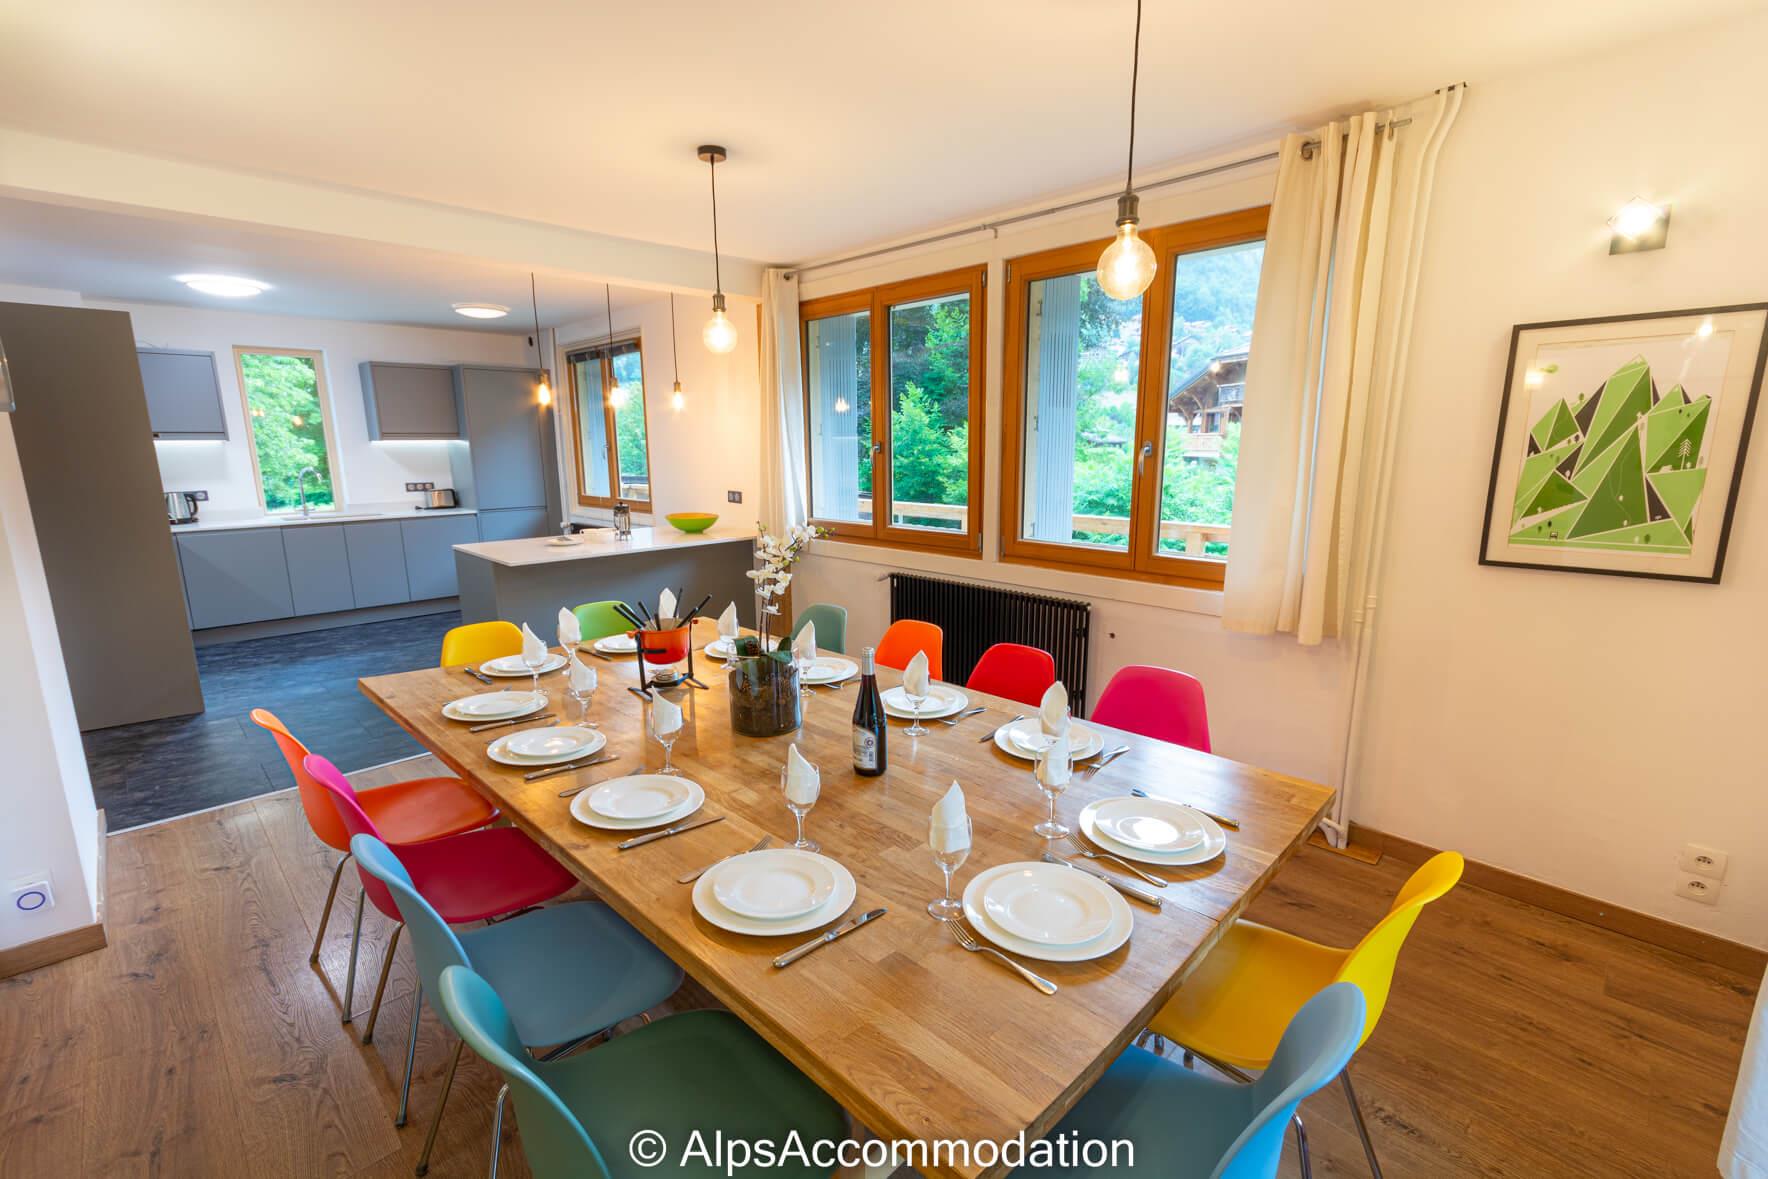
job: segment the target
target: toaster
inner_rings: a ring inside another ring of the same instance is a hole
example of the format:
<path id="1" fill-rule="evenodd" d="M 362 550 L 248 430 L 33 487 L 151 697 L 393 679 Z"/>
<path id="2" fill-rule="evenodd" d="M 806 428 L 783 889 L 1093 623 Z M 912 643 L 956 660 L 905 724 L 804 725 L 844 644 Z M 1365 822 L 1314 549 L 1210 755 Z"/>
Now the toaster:
<path id="1" fill-rule="evenodd" d="M 423 493 L 424 502 L 419 506 L 424 509 L 453 509 L 459 506 L 457 492 L 451 488 L 429 490 Z"/>

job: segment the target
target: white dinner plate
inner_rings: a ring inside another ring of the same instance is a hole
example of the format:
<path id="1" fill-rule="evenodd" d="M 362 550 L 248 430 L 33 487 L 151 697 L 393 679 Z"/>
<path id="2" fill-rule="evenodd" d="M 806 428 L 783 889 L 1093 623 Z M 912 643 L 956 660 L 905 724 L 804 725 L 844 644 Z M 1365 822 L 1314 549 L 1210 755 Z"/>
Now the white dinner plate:
<path id="1" fill-rule="evenodd" d="M 1128 796 L 1101 800 L 1094 810 L 1094 818 L 1099 830 L 1119 843 L 1145 851 L 1164 854 L 1182 853 L 1202 845 L 1208 836 L 1197 811 L 1164 799 Z"/>
<path id="2" fill-rule="evenodd" d="M 486 751 L 491 760 L 503 765 L 527 768 L 558 764 L 594 754 L 606 744 L 607 737 L 601 731 L 564 726 L 571 733 L 588 735 L 576 747 L 567 752 L 558 752 L 541 755 L 524 755 L 513 753 L 511 745 L 523 737 L 531 737 L 541 733 L 558 732 L 557 728 L 539 730 L 532 732 L 506 734 L 491 742 Z"/>
<path id="3" fill-rule="evenodd" d="M 593 643 L 594 649 L 605 654 L 634 654 L 637 649 L 637 641 L 629 632 L 601 637 Z"/>
<path id="4" fill-rule="evenodd" d="M 673 775 L 651 774 L 624 777 L 602 784 L 587 794 L 589 807 L 602 817 L 620 820 L 653 820 L 677 810 L 693 795 L 687 780 Z"/>
<path id="5" fill-rule="evenodd" d="M 721 659 L 731 659 L 735 653 L 734 640 L 726 637 L 719 637 L 706 645 L 703 649 L 703 653 L 709 656 Z"/>
<path id="6" fill-rule="evenodd" d="M 818 656 L 805 670 L 802 675 L 803 682 L 814 684 L 830 684 L 844 681 L 857 673 L 859 667 L 853 661 L 838 657 Z"/>
<path id="7" fill-rule="evenodd" d="M 1201 825 L 1205 833 L 1203 843 L 1184 851 L 1169 853 L 1150 852 L 1117 841 L 1100 829 L 1096 817 L 1097 808 L 1106 800 L 1099 800 L 1084 807 L 1079 818 L 1083 833 L 1103 850 L 1130 860 L 1152 865 L 1175 867 L 1204 863 L 1222 854 L 1227 844 L 1227 835 L 1216 822 L 1200 812 L 1192 811 L 1193 821 Z"/>
<path id="8" fill-rule="evenodd" d="M 1001 727 L 994 734 L 995 744 L 1003 751 L 1018 758 L 1032 760 L 1049 745 L 1050 739 L 1042 733 L 1041 724 L 1037 716 L 1030 716 Z M 1102 751 L 1104 744 L 1102 735 L 1097 731 L 1072 722 L 1069 731 L 1072 759 L 1078 760 L 1092 756 Z"/>
<path id="9" fill-rule="evenodd" d="M 487 675 L 507 678 L 533 675 L 533 671 L 525 665 L 519 655 L 513 655 L 491 660 L 481 664 L 480 671 Z M 567 660 L 564 655 L 549 651 L 546 661 L 538 669 L 539 674 L 546 674 L 566 666 Z"/>
<path id="10" fill-rule="evenodd" d="M 1046 947 L 1077 947 L 1102 935 L 1112 923 L 1111 888 L 1092 876 L 1061 865 L 1034 863 L 993 877 L 981 894 L 981 903 L 989 918 L 1009 933 Z"/>
<path id="11" fill-rule="evenodd" d="M 985 911 L 981 898 L 996 878 L 1021 869 L 1045 866 L 1040 863 L 1021 862 L 1002 865 L 981 872 L 970 881 L 962 896 L 965 915 L 977 933 L 1000 948 L 1025 957 L 1057 962 L 1072 962 L 1092 960 L 1113 953 L 1128 940 L 1133 929 L 1134 917 L 1127 903 L 1114 889 L 1106 889 L 1113 918 L 1108 927 L 1094 939 L 1078 946 L 1058 946 L 1042 945 L 1010 933 L 994 922 Z"/>
<path id="12" fill-rule="evenodd" d="M 517 760 L 537 760 L 545 762 L 561 759 L 566 760 L 592 752 L 606 742 L 600 731 L 583 726 L 557 725 L 516 732 L 501 740 L 502 751 Z"/>
<path id="13" fill-rule="evenodd" d="M 741 917 L 774 922 L 800 917 L 824 906 L 834 896 L 837 880 L 829 859 L 790 847 L 747 853 L 730 858 L 717 867 L 712 887 L 714 897 L 725 909 Z"/>
<path id="14" fill-rule="evenodd" d="M 450 719 L 469 722 L 477 722 L 515 718 L 535 712 L 547 706 L 548 698 L 545 693 L 509 691 L 495 691 L 476 694 L 449 702 L 442 707 L 443 714 Z"/>
<path id="15" fill-rule="evenodd" d="M 961 711 L 969 705 L 969 699 L 963 692 L 949 686 L 934 684 L 929 687 L 929 696 L 924 699 L 919 717 L 923 720 L 938 719 Z M 903 688 L 899 685 L 885 690 L 880 694 L 887 715 L 903 719 L 914 719 L 916 715 Z"/>
<path id="16" fill-rule="evenodd" d="M 548 543 L 552 546 L 559 547 L 564 547 L 581 544 L 583 541 L 581 537 L 577 535 L 567 536 L 563 535 L 551 537 Z"/>
<path id="17" fill-rule="evenodd" d="M 734 913 L 719 902 L 713 890 L 721 865 L 703 874 L 694 886 L 692 897 L 695 910 L 700 916 L 713 925 L 733 933 L 760 936 L 776 936 L 803 933 L 829 924 L 841 918 L 853 904 L 857 891 L 852 874 L 838 862 L 824 858 L 836 879 L 835 891 L 826 903 L 802 916 L 785 920 L 759 920 Z"/>
<path id="18" fill-rule="evenodd" d="M 704 790 L 692 780 L 670 776 L 676 781 L 685 782 L 689 790 L 689 798 L 675 809 L 650 818 L 640 819 L 617 819 L 599 814 L 590 806 L 591 792 L 586 790 L 577 794 L 571 801 L 570 812 L 573 818 L 589 826 L 611 831 L 631 831 L 668 825 L 691 815 L 703 805 L 705 798 Z M 602 784 L 609 787 L 628 779 L 614 779 Z M 630 775 L 630 779 L 643 779 L 662 775 Z"/>

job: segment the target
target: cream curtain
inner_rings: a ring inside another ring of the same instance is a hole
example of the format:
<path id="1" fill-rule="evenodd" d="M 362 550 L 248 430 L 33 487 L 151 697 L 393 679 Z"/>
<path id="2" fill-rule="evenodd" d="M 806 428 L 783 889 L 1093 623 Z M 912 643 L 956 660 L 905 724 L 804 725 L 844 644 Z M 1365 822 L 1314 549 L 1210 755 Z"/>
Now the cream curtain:
<path id="1" fill-rule="evenodd" d="M 1399 110 L 1373 111 L 1284 140 L 1268 234 L 1245 395 L 1247 425 L 1241 447 L 1223 610 L 1224 626 L 1247 633 L 1292 633 L 1309 646 L 1342 632 L 1347 605 L 1362 591 L 1379 525 L 1386 457 L 1403 390 L 1403 365 L 1435 159 L 1461 101 L 1457 86 Z"/>
<path id="2" fill-rule="evenodd" d="M 760 368 L 762 437 L 760 522 L 777 536 L 789 527 L 806 523 L 807 513 L 798 284 L 795 276 L 785 270 L 769 269 L 764 272 L 761 308 Z"/>

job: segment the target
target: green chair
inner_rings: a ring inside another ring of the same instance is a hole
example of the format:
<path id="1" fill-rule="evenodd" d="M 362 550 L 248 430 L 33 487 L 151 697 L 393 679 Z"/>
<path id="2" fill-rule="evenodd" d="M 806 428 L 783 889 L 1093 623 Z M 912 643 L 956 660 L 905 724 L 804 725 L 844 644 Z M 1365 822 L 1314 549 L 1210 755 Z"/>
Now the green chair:
<path id="1" fill-rule="evenodd" d="M 572 611 L 577 620 L 583 642 L 590 642 L 613 635 L 626 633 L 632 629 L 632 624 L 627 621 L 615 610 L 616 601 L 598 601 L 577 606 Z"/>
<path id="2" fill-rule="evenodd" d="M 709 1143 L 718 1132 L 726 1139 L 785 1141 L 794 1132 L 807 1146 L 821 1140 L 840 1141 L 849 1136 L 842 1109 L 733 1014 L 699 1009 L 662 1018 L 579 1055 L 541 1062 L 529 1054 L 498 995 L 485 980 L 466 966 L 452 965 L 441 973 L 439 1000 L 445 1014 L 472 1049 L 504 1075 L 516 1107 L 525 1154 L 536 1179 L 630 1179 L 661 1174 L 726 1178 L 725 1167 L 681 1152 L 695 1130 Z M 635 1163 L 628 1150 L 640 1130 L 653 1131 L 667 1146 L 666 1166 L 653 1170 Z M 826 1171 L 785 1165 L 768 1170 L 768 1175 L 826 1179 Z"/>
<path id="3" fill-rule="evenodd" d="M 845 654 L 845 632 L 847 620 L 847 610 L 843 606 L 819 603 L 807 606 L 799 614 L 792 631 L 794 639 L 807 623 L 815 623 L 818 648 Z"/>

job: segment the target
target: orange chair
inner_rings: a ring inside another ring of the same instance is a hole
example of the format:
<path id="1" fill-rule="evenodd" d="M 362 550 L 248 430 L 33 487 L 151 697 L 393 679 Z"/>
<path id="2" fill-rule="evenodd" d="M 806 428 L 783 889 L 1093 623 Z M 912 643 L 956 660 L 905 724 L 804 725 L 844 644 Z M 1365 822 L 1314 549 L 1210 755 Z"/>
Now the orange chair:
<path id="1" fill-rule="evenodd" d="M 938 625 L 919 620 L 904 619 L 891 623 L 875 648 L 875 662 L 879 665 L 903 671 L 918 650 L 926 653 L 930 677 L 934 680 L 943 680 L 942 669 L 943 632 Z"/>
<path id="2" fill-rule="evenodd" d="M 1040 705 L 1044 694 L 1057 680 L 1053 657 L 1047 651 L 1021 644 L 1004 642 L 991 645 L 977 662 L 966 684 L 972 690 L 1014 700 L 1035 707 Z"/>

